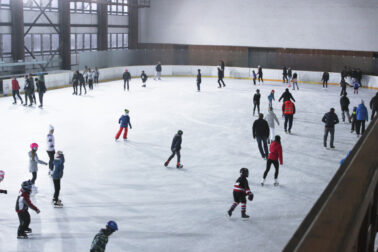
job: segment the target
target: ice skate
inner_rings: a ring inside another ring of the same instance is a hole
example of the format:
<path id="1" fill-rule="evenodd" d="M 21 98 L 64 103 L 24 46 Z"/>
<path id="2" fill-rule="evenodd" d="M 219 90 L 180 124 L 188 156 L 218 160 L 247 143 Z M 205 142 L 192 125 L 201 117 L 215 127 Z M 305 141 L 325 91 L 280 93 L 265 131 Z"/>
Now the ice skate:
<path id="1" fill-rule="evenodd" d="M 261 186 L 264 186 L 265 182 L 265 179 L 262 179 L 261 184 Z"/>
<path id="2" fill-rule="evenodd" d="M 166 167 L 169 165 L 169 161 L 166 161 L 164 164 L 165 168 Z"/>
<path id="3" fill-rule="evenodd" d="M 227 212 L 228 216 L 231 217 L 232 215 L 233 209 L 229 209 Z"/>
<path id="4" fill-rule="evenodd" d="M 17 237 L 17 239 L 28 239 L 29 238 L 27 234 L 25 233 L 21 234 L 20 233 Z"/>
<path id="5" fill-rule="evenodd" d="M 30 228 L 26 228 L 25 231 L 25 233 L 32 233 L 32 229 Z"/>
<path id="6" fill-rule="evenodd" d="M 18 104 L 15 102 L 13 102 L 13 104 Z"/>
<path id="7" fill-rule="evenodd" d="M 178 162 L 176 168 L 183 168 L 183 165 L 179 163 Z"/>
<path id="8" fill-rule="evenodd" d="M 245 219 L 249 218 L 251 216 L 248 215 L 244 212 L 242 212 L 241 217 Z"/>
<path id="9" fill-rule="evenodd" d="M 331 149 L 334 149 L 336 147 L 334 146 L 330 146 Z"/>
<path id="10" fill-rule="evenodd" d="M 279 184 L 278 180 L 276 179 L 275 178 L 274 186 L 278 186 Z"/>
<path id="11" fill-rule="evenodd" d="M 53 201 L 53 205 L 55 208 L 59 208 L 63 207 L 63 202 L 62 204 L 61 200 L 56 200 L 58 201 Z"/>

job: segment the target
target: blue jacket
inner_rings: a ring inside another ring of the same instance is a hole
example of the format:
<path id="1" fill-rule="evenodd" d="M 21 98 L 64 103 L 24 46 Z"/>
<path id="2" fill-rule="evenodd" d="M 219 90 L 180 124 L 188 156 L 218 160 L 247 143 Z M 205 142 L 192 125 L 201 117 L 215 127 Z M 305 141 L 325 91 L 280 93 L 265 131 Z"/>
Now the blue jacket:
<path id="1" fill-rule="evenodd" d="M 124 128 L 128 128 L 129 125 L 131 129 L 132 127 L 130 122 L 130 118 L 129 115 L 122 115 L 120 119 L 119 118 L 120 127 Z"/>
<path id="2" fill-rule="evenodd" d="M 65 162 L 64 155 L 63 156 L 62 154 L 60 159 L 54 159 L 53 163 L 54 165 L 54 169 L 52 174 L 52 178 L 55 179 L 61 179 L 63 177 L 64 163 Z"/>
<path id="3" fill-rule="evenodd" d="M 356 81 L 355 80 L 353 84 L 354 88 L 354 89 L 358 89 L 359 87 L 359 83 Z"/>
<path id="4" fill-rule="evenodd" d="M 271 102 L 273 100 L 275 100 L 274 93 L 270 93 L 268 96 L 268 100 Z"/>
<path id="5" fill-rule="evenodd" d="M 357 120 L 361 120 L 363 121 L 368 120 L 368 112 L 366 106 L 363 104 L 359 104 L 357 108 L 356 115 Z"/>

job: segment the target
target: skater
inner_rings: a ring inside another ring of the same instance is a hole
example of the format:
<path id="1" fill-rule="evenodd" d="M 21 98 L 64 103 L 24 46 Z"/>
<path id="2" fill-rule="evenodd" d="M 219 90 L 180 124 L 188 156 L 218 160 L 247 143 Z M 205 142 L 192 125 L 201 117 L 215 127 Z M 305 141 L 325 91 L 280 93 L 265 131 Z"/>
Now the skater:
<path id="1" fill-rule="evenodd" d="M 129 91 L 129 82 L 131 79 L 131 75 L 129 71 L 128 73 L 128 69 L 125 69 L 124 74 L 123 72 L 124 87 L 124 91 L 126 90 L 126 86 L 128 91 Z"/>
<path id="2" fill-rule="evenodd" d="M 118 226 L 117 226 L 116 222 L 112 221 L 108 221 L 108 222 L 105 229 L 101 229 L 98 234 L 94 237 L 91 247 L 90 252 L 104 252 L 106 248 L 106 246 L 108 242 L 109 236 L 114 232 L 118 230 Z"/>
<path id="3" fill-rule="evenodd" d="M 161 76 L 162 68 L 160 61 L 159 61 L 156 66 L 155 68 L 156 72 L 154 78 L 154 80 L 159 79 L 157 80 L 161 80 Z"/>
<path id="4" fill-rule="evenodd" d="M 38 144 L 37 143 L 33 143 L 30 145 L 31 151 L 28 153 L 29 157 L 29 170 L 32 174 L 32 178 L 31 183 L 34 187 L 35 182 L 37 178 L 38 167 L 38 163 L 40 164 L 47 165 L 47 163 L 41 160 L 39 160 L 37 153 L 38 148 Z"/>
<path id="5" fill-rule="evenodd" d="M 275 171 L 274 177 L 275 183 L 274 181 L 274 186 L 278 186 L 279 184 L 278 180 L 279 168 L 279 164 L 283 165 L 282 147 L 280 139 L 281 139 L 279 135 L 275 136 L 274 140 L 270 146 L 270 151 L 267 162 L 266 167 L 266 169 L 263 175 L 263 179 L 262 180 L 261 185 L 264 186 L 266 179 L 268 173 L 272 164 L 274 165 Z"/>
<path id="6" fill-rule="evenodd" d="M 354 94 L 358 94 L 358 91 L 360 86 L 357 80 L 355 79 L 353 79 Z"/>
<path id="7" fill-rule="evenodd" d="M 1 170 L 0 171 L 0 184 L 2 182 L 5 176 L 5 172 Z M 5 194 L 7 194 L 7 190 L 4 190 L 0 189 L 0 193 Z"/>
<path id="8" fill-rule="evenodd" d="M 218 81 L 219 87 L 217 88 L 221 88 L 222 87 L 222 83 L 224 88 L 226 86 L 223 80 L 224 76 L 224 70 L 223 72 L 222 67 L 221 65 L 217 67 L 218 73 Z"/>
<path id="9" fill-rule="evenodd" d="M 288 71 L 288 82 L 289 84 L 292 78 L 292 70 L 289 66 Z"/>
<path id="10" fill-rule="evenodd" d="M 52 177 L 54 185 L 54 190 L 53 201 L 52 201 L 55 207 L 59 207 L 63 206 L 63 205 L 60 199 L 59 201 L 59 195 L 61 186 L 61 179 L 63 176 L 64 165 L 65 159 L 62 151 L 57 151 L 55 158 L 53 162 L 54 166 L 54 171 L 53 169 Z"/>
<path id="11" fill-rule="evenodd" d="M 258 119 L 253 123 L 252 131 L 253 135 L 253 139 L 257 140 L 259 150 L 261 155 L 264 160 L 268 157 L 269 151 L 268 153 L 267 141 L 269 137 L 269 126 L 266 120 L 263 119 L 264 116 L 261 112 Z"/>
<path id="12" fill-rule="evenodd" d="M 284 93 L 283 93 L 279 99 L 279 103 L 283 98 L 283 102 L 288 101 L 286 100 L 291 100 L 295 102 L 295 100 L 292 95 L 289 91 L 289 90 L 290 89 L 286 88 Z"/>
<path id="13" fill-rule="evenodd" d="M 19 239 L 27 239 L 28 237 L 27 233 L 32 233 L 32 229 L 30 227 L 29 229 L 30 221 L 30 215 L 28 209 L 29 207 L 35 211 L 38 215 L 41 211 L 31 202 L 30 198 L 30 194 L 32 190 L 32 185 L 30 181 L 24 181 L 21 185 L 21 189 L 17 198 L 16 205 L 15 209 L 18 215 L 19 220 L 20 224 L 18 228 L 17 237 Z"/>
<path id="14" fill-rule="evenodd" d="M 252 192 L 250 190 L 247 178 L 248 178 L 249 174 L 249 172 L 247 168 L 241 168 L 240 171 L 240 177 L 237 179 L 235 185 L 234 183 L 233 194 L 234 202 L 231 207 L 227 212 L 230 217 L 232 216 L 232 213 L 239 203 L 241 203 L 241 217 L 244 218 L 249 218 L 249 217 L 246 213 L 246 198 L 248 195 L 248 200 L 251 201 L 253 200 L 254 196 Z"/>
<path id="15" fill-rule="evenodd" d="M 348 121 L 350 122 L 348 123 L 351 123 L 349 111 L 349 106 L 350 102 L 347 96 L 347 95 L 346 91 L 343 96 L 340 98 L 340 102 L 342 114 L 342 119 L 344 123 L 345 121 L 345 113 L 346 113 Z"/>
<path id="16" fill-rule="evenodd" d="M 288 83 L 287 73 L 287 69 L 285 65 L 283 68 L 283 74 L 282 72 L 283 78 L 283 83 Z"/>
<path id="17" fill-rule="evenodd" d="M 225 68 L 225 64 L 223 60 L 219 60 L 220 65 L 223 72 L 224 74 Z"/>
<path id="18" fill-rule="evenodd" d="M 93 70 L 92 72 L 90 68 L 89 68 L 87 73 L 88 85 L 90 90 L 93 90 Z"/>
<path id="19" fill-rule="evenodd" d="M 256 73 L 253 69 L 252 72 L 253 81 L 254 85 L 256 85 L 256 81 L 257 77 Z"/>
<path id="20" fill-rule="evenodd" d="M 345 78 L 342 78 L 340 83 L 341 91 L 340 96 L 342 96 L 345 92 L 346 94 L 346 90 L 347 84 L 345 80 Z"/>
<path id="21" fill-rule="evenodd" d="M 335 125 L 339 123 L 339 120 L 334 108 L 331 108 L 330 111 L 323 116 L 322 121 L 323 122 L 325 123 L 325 127 L 323 143 L 325 148 L 327 147 L 327 141 L 328 135 L 330 132 L 331 137 L 330 138 L 330 148 L 335 148 L 334 143 Z"/>
<path id="22" fill-rule="evenodd" d="M 196 78 L 197 84 L 197 91 L 200 92 L 200 87 L 202 80 L 201 75 L 201 71 L 202 70 L 198 69 L 197 80 Z"/>
<path id="23" fill-rule="evenodd" d="M 14 104 L 17 104 L 16 96 L 17 94 L 17 97 L 21 100 L 21 104 L 23 104 L 23 101 L 20 95 L 19 91 L 20 87 L 18 82 L 15 76 L 14 78 L 13 76 L 12 81 L 12 94 L 14 101 L 13 105 Z"/>
<path id="24" fill-rule="evenodd" d="M 364 134 L 365 130 L 365 121 L 368 122 L 368 111 L 365 105 L 364 104 L 364 100 L 361 100 L 361 103 L 357 106 L 356 115 L 356 130 L 357 136 L 360 136 L 360 128 L 361 130 L 361 135 Z M 362 125 L 362 129 L 361 127 Z"/>
<path id="25" fill-rule="evenodd" d="M 356 78 L 358 82 L 360 85 L 361 88 L 362 86 L 362 73 L 361 69 L 358 68 L 356 71 Z"/>
<path id="26" fill-rule="evenodd" d="M 351 123 L 351 133 L 353 133 L 356 128 L 357 119 L 356 117 L 357 107 L 353 107 L 353 111 L 350 117 Z"/>
<path id="27" fill-rule="evenodd" d="M 370 103 L 370 107 L 372 111 L 371 119 L 372 121 L 375 115 L 376 112 L 377 114 L 378 110 L 378 91 L 375 96 L 371 99 Z"/>
<path id="28" fill-rule="evenodd" d="M 33 99 L 34 104 L 36 104 L 35 89 L 34 80 L 32 74 L 29 74 L 29 77 L 28 77 L 30 85 L 31 95 Z"/>
<path id="29" fill-rule="evenodd" d="M 263 78 L 263 73 L 262 68 L 259 64 L 258 69 L 258 81 L 260 86 L 260 80 L 263 84 L 264 83 Z"/>
<path id="30" fill-rule="evenodd" d="M 291 130 L 293 122 L 293 116 L 295 113 L 295 107 L 294 103 L 289 100 L 286 100 L 283 104 L 282 108 L 283 114 L 285 119 L 284 126 L 285 133 L 287 133 L 291 134 Z M 287 125 L 289 122 L 289 126 L 287 129 Z"/>
<path id="31" fill-rule="evenodd" d="M 171 148 L 172 154 L 164 164 L 165 168 L 166 167 L 168 166 L 170 161 L 172 160 L 175 155 L 177 155 L 177 163 L 176 168 L 181 168 L 184 166 L 180 163 L 181 155 L 180 151 L 181 149 L 183 130 L 178 130 L 177 134 L 174 137 L 172 141 Z"/>
<path id="32" fill-rule="evenodd" d="M 89 66 L 85 66 L 85 67 L 83 71 L 83 76 L 85 79 L 85 83 L 88 84 L 88 72 L 91 70 L 87 67 Z"/>
<path id="33" fill-rule="evenodd" d="M 100 83 L 99 82 L 99 79 L 100 73 L 96 65 L 94 68 L 93 75 L 95 85 L 96 84 Z"/>
<path id="34" fill-rule="evenodd" d="M 323 83 L 323 88 L 328 88 L 329 73 L 328 72 L 324 72 L 322 76 L 322 79 L 321 79 Z"/>
<path id="35" fill-rule="evenodd" d="M 268 111 L 268 115 L 266 116 L 266 120 L 268 123 L 268 124 L 270 131 L 270 135 L 273 142 L 275 135 L 275 122 L 274 124 L 275 120 L 279 126 L 279 122 L 278 119 L 276 115 L 273 111 L 273 108 L 271 107 L 269 107 Z M 268 142 L 269 143 L 270 143 L 269 139 Z"/>
<path id="36" fill-rule="evenodd" d="M 46 91 L 47 90 L 44 82 L 39 80 L 39 79 L 36 78 L 35 80 L 36 82 L 37 90 L 39 98 L 40 105 L 39 106 L 41 109 L 43 106 L 43 98 L 44 94 Z"/>
<path id="37" fill-rule="evenodd" d="M 78 77 L 78 81 L 80 85 L 80 92 L 79 96 L 80 95 L 82 94 L 82 87 L 83 87 L 85 92 L 84 94 L 86 94 L 87 93 L 85 80 L 83 74 L 82 74 L 78 71 L 77 70 Z"/>
<path id="38" fill-rule="evenodd" d="M 256 108 L 257 106 L 258 114 L 260 114 L 260 99 L 261 97 L 259 89 L 257 89 L 255 94 L 253 98 L 253 102 L 254 106 L 253 111 L 253 115 L 254 117 Z"/>
<path id="39" fill-rule="evenodd" d="M 55 142 L 54 131 L 54 127 L 51 125 L 49 125 L 49 132 L 47 136 L 47 153 L 49 157 L 49 174 L 50 176 L 52 172 L 54 167 L 53 166 L 54 157 L 55 153 Z"/>
<path id="40" fill-rule="evenodd" d="M 292 77 L 291 81 L 293 84 L 293 90 L 295 90 L 295 85 L 297 88 L 297 90 L 299 90 L 297 78 L 297 73 L 294 73 L 293 75 L 293 79 Z"/>
<path id="41" fill-rule="evenodd" d="M 73 94 L 71 95 L 77 95 L 77 92 L 79 80 L 79 71 L 75 71 L 73 75 L 72 81 L 73 89 Z"/>
<path id="42" fill-rule="evenodd" d="M 274 93 L 276 92 L 273 90 L 270 91 L 272 92 L 268 95 L 269 107 L 272 107 L 272 101 L 275 100 Z"/>
<path id="43" fill-rule="evenodd" d="M 141 75 L 142 83 L 142 87 L 146 87 L 146 82 L 148 78 L 148 77 L 143 70 Z"/>
<path id="44" fill-rule="evenodd" d="M 123 139 L 126 140 L 127 140 L 128 128 L 129 125 L 131 130 L 132 128 L 132 126 L 130 122 L 129 111 L 130 110 L 125 109 L 125 114 L 121 116 L 119 120 L 120 128 L 115 137 L 115 140 L 119 140 L 118 139 L 124 129 Z"/>
<path id="45" fill-rule="evenodd" d="M 24 91 L 25 93 L 25 102 L 24 106 L 27 106 L 28 101 L 28 97 L 30 102 L 29 106 L 32 106 L 33 102 L 32 91 L 30 80 L 28 78 L 26 74 L 25 79 Z"/>

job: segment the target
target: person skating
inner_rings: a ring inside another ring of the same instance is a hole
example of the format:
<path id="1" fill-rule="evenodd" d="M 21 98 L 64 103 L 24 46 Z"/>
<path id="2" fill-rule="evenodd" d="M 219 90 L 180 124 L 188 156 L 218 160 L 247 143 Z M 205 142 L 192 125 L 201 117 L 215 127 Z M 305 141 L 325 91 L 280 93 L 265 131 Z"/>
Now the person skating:
<path id="1" fill-rule="evenodd" d="M 118 226 L 117 226 L 116 222 L 112 221 L 108 221 L 106 226 L 105 229 L 101 229 L 95 236 L 93 240 L 91 245 L 90 252 L 104 252 L 106 248 L 106 246 L 108 242 L 109 236 L 113 233 L 118 230 Z"/>
<path id="2" fill-rule="evenodd" d="M 29 158 L 29 170 L 32 174 L 32 178 L 31 183 L 34 187 L 35 182 L 37 178 L 38 166 L 38 164 L 48 165 L 47 163 L 41 160 L 39 160 L 37 153 L 38 148 L 38 144 L 36 143 L 32 143 L 30 146 L 31 150 L 28 154 Z"/>
<path id="3" fill-rule="evenodd" d="M 267 158 L 269 153 L 268 150 L 267 141 L 269 137 L 269 126 L 266 120 L 263 119 L 264 116 L 261 112 L 258 119 L 254 121 L 253 125 L 252 130 L 253 139 L 256 139 L 258 144 L 258 148 L 262 157 L 262 158 L 266 159 Z"/>
<path id="4" fill-rule="evenodd" d="M 346 90 L 347 84 L 345 80 L 345 78 L 342 78 L 340 82 L 341 91 L 340 96 L 342 96 L 345 92 L 346 94 Z"/>
<path id="5" fill-rule="evenodd" d="M 276 92 L 273 90 L 270 91 L 272 92 L 268 95 L 269 107 L 272 107 L 272 101 L 275 100 L 274 93 Z"/>
<path id="6" fill-rule="evenodd" d="M 197 91 L 200 92 L 200 87 L 202 80 L 201 74 L 201 70 L 199 69 L 198 68 L 197 79 L 196 78 L 197 86 Z"/>
<path id="7" fill-rule="evenodd" d="M 325 128 L 323 142 L 324 147 L 327 147 L 327 141 L 328 135 L 330 132 L 330 148 L 335 148 L 334 144 L 335 124 L 339 124 L 339 120 L 334 108 L 331 108 L 330 111 L 323 116 L 322 121 L 323 122 L 325 123 Z"/>
<path id="8" fill-rule="evenodd" d="M 275 136 L 274 141 L 271 143 L 268 157 L 266 167 L 266 169 L 263 175 L 263 178 L 261 182 L 262 187 L 265 184 L 267 176 L 272 164 L 274 165 L 275 171 L 274 177 L 275 183 L 274 181 L 274 186 L 278 186 L 279 184 L 278 180 L 279 168 L 279 164 L 283 165 L 283 159 L 282 152 L 281 139 L 279 135 Z"/>
<path id="9" fill-rule="evenodd" d="M 172 141 L 171 148 L 172 153 L 164 164 L 165 168 L 166 167 L 168 166 L 170 161 L 174 158 L 175 155 L 177 155 L 177 161 L 176 168 L 181 168 L 184 166 L 180 163 L 181 155 L 180 151 L 181 149 L 183 130 L 178 130 L 177 135 L 176 133 Z"/>
<path id="10" fill-rule="evenodd" d="M 351 133 L 353 133 L 356 128 L 357 117 L 356 119 L 356 117 L 357 107 L 353 107 L 353 109 L 352 113 L 350 117 L 351 125 Z"/>
<path id="11" fill-rule="evenodd" d="M 288 83 L 287 73 L 287 69 L 285 65 L 283 68 L 283 74 L 282 72 L 283 78 L 283 83 Z"/>
<path id="12" fill-rule="evenodd" d="M 123 72 L 124 87 L 124 91 L 125 91 L 127 87 L 128 92 L 129 90 L 129 83 L 131 79 L 131 75 L 129 71 L 127 70 L 129 69 L 125 69 L 124 74 Z"/>
<path id="13" fill-rule="evenodd" d="M 258 80 L 260 86 L 260 80 L 263 84 L 264 83 L 263 78 L 263 71 L 261 66 L 259 64 L 258 68 L 257 72 L 258 71 L 257 75 L 258 73 Z"/>
<path id="14" fill-rule="evenodd" d="M 5 174 L 5 172 L 1 170 L 0 171 L 0 183 L 4 180 Z M 0 193 L 5 194 L 7 194 L 7 190 L 4 190 L 0 189 Z"/>
<path id="15" fill-rule="evenodd" d="M 371 99 L 370 104 L 370 108 L 372 111 L 371 119 L 372 121 L 375 115 L 378 111 L 378 91 L 375 96 Z"/>
<path id="16" fill-rule="evenodd" d="M 43 106 L 43 98 L 44 94 L 46 91 L 47 90 L 44 82 L 39 80 L 37 77 L 35 80 L 37 88 L 37 90 L 39 98 L 40 105 L 39 106 L 41 109 Z"/>
<path id="17" fill-rule="evenodd" d="M 237 204 L 241 203 L 241 217 L 244 218 L 249 218 L 249 217 L 246 213 L 246 198 L 248 195 L 248 201 L 252 201 L 254 196 L 249 187 L 248 181 L 247 179 L 249 175 L 249 172 L 247 168 L 241 168 L 240 171 L 240 176 L 236 181 L 233 188 L 233 194 L 234 202 L 230 208 L 227 213 L 231 218 L 233 210 L 239 205 Z"/>
<path id="18" fill-rule="evenodd" d="M 82 93 L 82 87 L 83 87 L 85 92 L 84 94 L 88 93 L 87 92 L 86 88 L 86 84 L 83 74 L 78 71 L 77 70 L 78 75 L 78 79 L 80 86 L 80 91 L 79 95 L 83 94 Z"/>
<path id="19" fill-rule="evenodd" d="M 295 113 L 295 107 L 294 103 L 289 100 L 286 100 L 283 104 L 282 108 L 283 114 L 285 119 L 284 126 L 285 133 L 291 133 L 291 129 L 293 124 L 293 116 Z M 288 128 L 287 129 L 287 124 L 289 124 Z"/>
<path id="20" fill-rule="evenodd" d="M 25 79 L 24 91 L 25 93 L 25 102 L 24 106 L 27 106 L 28 100 L 29 97 L 29 102 L 30 102 L 29 106 L 32 106 L 33 103 L 32 90 L 30 81 L 27 75 L 26 74 Z"/>
<path id="21" fill-rule="evenodd" d="M 295 74 L 294 72 L 293 77 L 291 80 L 291 81 L 293 84 L 293 89 L 294 91 L 296 86 L 298 91 L 299 90 L 298 83 L 298 79 L 297 81 L 298 76 L 296 72 Z"/>
<path id="22" fill-rule="evenodd" d="M 360 131 L 361 129 L 361 134 L 364 134 L 365 130 L 365 121 L 367 122 L 369 117 L 368 116 L 368 111 L 365 105 L 364 104 L 364 100 L 361 100 L 361 103 L 357 106 L 356 115 L 356 132 L 358 137 L 360 135 Z"/>
<path id="23" fill-rule="evenodd" d="M 75 71 L 72 78 L 73 94 L 73 95 L 77 95 L 78 94 L 77 90 L 78 92 L 79 75 L 79 71 Z"/>
<path id="24" fill-rule="evenodd" d="M 358 94 L 358 92 L 360 85 L 356 79 L 353 80 L 354 94 Z"/>
<path id="25" fill-rule="evenodd" d="M 30 227 L 29 229 L 30 221 L 30 215 L 28 209 L 29 207 L 35 211 L 38 215 L 41 211 L 31 202 L 30 198 L 30 194 L 32 190 L 32 185 L 30 181 L 25 181 L 21 184 L 21 188 L 19 194 L 17 198 L 16 205 L 15 209 L 18 215 L 19 221 L 20 223 L 18 228 L 17 237 L 19 239 L 27 239 L 28 237 L 27 233 L 32 233 L 32 229 Z"/>
<path id="26" fill-rule="evenodd" d="M 94 83 L 97 84 L 99 83 L 99 79 L 100 73 L 97 67 L 95 65 L 93 72 Z"/>
<path id="27" fill-rule="evenodd" d="M 155 68 L 156 72 L 154 78 L 154 80 L 159 79 L 157 80 L 161 80 L 161 76 L 162 68 L 160 61 L 159 61 L 156 66 Z"/>
<path id="28" fill-rule="evenodd" d="M 292 70 L 289 66 L 288 71 L 288 82 L 289 84 L 292 78 Z"/>
<path id="29" fill-rule="evenodd" d="M 295 102 L 295 100 L 291 93 L 290 92 L 288 88 L 286 88 L 284 94 L 283 92 L 280 98 L 279 97 L 279 102 L 283 99 L 284 102 L 288 100 L 291 100 Z"/>
<path id="30" fill-rule="evenodd" d="M 266 120 L 268 123 L 270 131 L 270 135 L 273 142 L 275 135 L 275 120 L 279 126 L 279 122 L 278 119 L 276 115 L 273 111 L 273 107 L 269 107 L 268 111 L 268 115 L 266 116 Z M 270 142 L 269 140 L 268 142 Z"/>
<path id="31" fill-rule="evenodd" d="M 260 113 L 260 101 L 261 95 L 259 89 L 257 89 L 255 95 L 254 93 L 253 102 L 254 106 L 253 111 L 253 116 L 255 115 L 255 111 L 257 107 L 258 113 L 259 115 Z"/>
<path id="32" fill-rule="evenodd" d="M 31 93 L 31 95 L 33 99 L 34 104 L 38 104 L 36 103 L 35 90 L 35 85 L 34 80 L 32 74 L 29 74 L 28 78 L 30 83 Z"/>
<path id="33" fill-rule="evenodd" d="M 223 60 L 219 60 L 220 66 L 224 74 L 225 70 L 225 64 Z"/>
<path id="34" fill-rule="evenodd" d="M 14 104 L 17 104 L 16 96 L 17 94 L 17 97 L 21 100 L 21 104 L 23 104 L 23 101 L 20 95 L 19 91 L 20 87 L 18 82 L 15 76 L 14 78 L 13 76 L 12 80 L 11 85 L 12 83 L 12 94 L 14 101 L 13 105 Z"/>
<path id="35" fill-rule="evenodd" d="M 323 84 L 323 88 L 328 88 L 329 74 L 328 72 L 324 72 L 322 76 L 322 80 L 321 78 Z"/>
<path id="36" fill-rule="evenodd" d="M 142 83 L 142 87 L 146 87 L 146 82 L 148 78 L 148 76 L 146 75 L 144 71 L 142 71 L 141 76 Z"/>
<path id="37" fill-rule="evenodd" d="M 125 112 L 124 115 L 121 116 L 119 120 L 120 128 L 115 137 L 116 141 L 119 138 L 123 130 L 124 130 L 123 139 L 126 140 L 127 140 L 128 129 L 129 125 L 131 130 L 132 128 L 132 126 L 130 121 L 129 110 L 125 109 L 124 112 Z"/>
<path id="38" fill-rule="evenodd" d="M 254 85 L 256 85 L 256 81 L 257 77 L 256 73 L 253 69 L 252 71 L 252 76 Z"/>
<path id="39" fill-rule="evenodd" d="M 87 67 L 89 66 L 85 66 L 85 67 L 83 71 L 83 76 L 85 79 L 85 83 L 88 84 L 88 72 L 91 70 Z"/>
<path id="40" fill-rule="evenodd" d="M 221 65 L 217 67 L 218 73 L 218 81 L 219 87 L 217 88 L 221 88 L 223 84 L 223 88 L 224 87 L 226 86 L 223 80 L 224 76 L 224 72 Z"/>
<path id="41" fill-rule="evenodd" d="M 347 96 L 347 95 L 346 91 L 343 96 L 340 98 L 340 102 L 342 114 L 342 119 L 344 123 L 345 121 L 345 113 L 347 116 L 347 120 L 348 118 L 349 123 L 351 123 L 349 111 L 349 106 L 350 102 Z"/>
<path id="42" fill-rule="evenodd" d="M 49 125 L 49 132 L 47 136 L 47 153 L 49 157 L 49 174 L 51 175 L 52 172 L 54 167 L 53 164 L 55 152 L 55 142 L 54 131 L 54 127 L 51 125 Z"/>
<path id="43" fill-rule="evenodd" d="M 57 151 L 55 158 L 53 162 L 54 166 L 54 171 L 53 169 L 52 177 L 54 185 L 54 190 L 53 201 L 52 201 L 55 207 L 59 207 L 64 206 L 59 198 L 59 197 L 61 186 L 61 178 L 63 177 L 64 165 L 65 159 L 62 151 Z"/>
<path id="44" fill-rule="evenodd" d="M 93 90 L 93 79 L 94 79 L 93 75 L 93 71 L 89 68 L 87 74 L 88 82 L 88 86 L 90 90 Z"/>

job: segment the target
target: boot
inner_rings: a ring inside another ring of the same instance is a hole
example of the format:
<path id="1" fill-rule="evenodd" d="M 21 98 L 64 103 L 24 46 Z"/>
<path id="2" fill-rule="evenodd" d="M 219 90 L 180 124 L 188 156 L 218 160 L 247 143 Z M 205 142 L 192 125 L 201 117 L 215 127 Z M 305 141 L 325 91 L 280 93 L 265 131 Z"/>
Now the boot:
<path id="1" fill-rule="evenodd" d="M 274 186 L 278 186 L 279 184 L 278 180 L 276 179 L 275 178 Z"/>
<path id="2" fill-rule="evenodd" d="M 264 177 L 261 182 L 261 186 L 264 186 L 265 182 L 265 181 Z"/>
<path id="3" fill-rule="evenodd" d="M 232 213 L 234 209 L 232 208 L 230 208 L 227 213 L 228 213 L 229 217 L 233 216 L 232 215 Z"/>
<path id="4" fill-rule="evenodd" d="M 32 229 L 30 228 L 26 228 L 25 231 L 25 233 L 32 233 Z"/>
<path id="5" fill-rule="evenodd" d="M 169 165 L 169 161 L 166 161 L 164 164 L 165 168 L 166 167 Z"/>
<path id="6" fill-rule="evenodd" d="M 244 212 L 242 212 L 241 215 L 242 218 L 248 218 L 251 216 L 249 216 Z"/>
<path id="7" fill-rule="evenodd" d="M 178 162 L 176 168 L 183 168 L 183 165 Z"/>
<path id="8" fill-rule="evenodd" d="M 21 233 L 23 234 L 18 234 L 17 239 L 28 239 L 28 235 L 25 233 Z"/>

